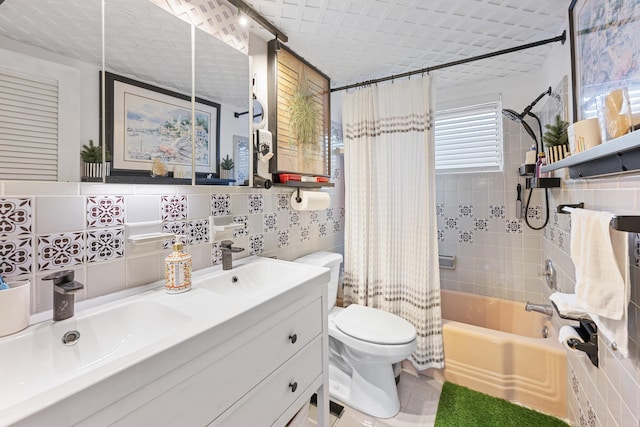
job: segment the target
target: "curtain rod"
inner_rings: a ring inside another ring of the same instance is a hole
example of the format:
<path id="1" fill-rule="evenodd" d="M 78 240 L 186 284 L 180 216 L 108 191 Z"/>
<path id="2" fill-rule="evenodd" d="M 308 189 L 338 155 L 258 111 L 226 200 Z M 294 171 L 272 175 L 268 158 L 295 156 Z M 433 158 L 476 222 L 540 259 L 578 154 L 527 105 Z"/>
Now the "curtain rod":
<path id="1" fill-rule="evenodd" d="M 417 74 L 422 74 L 441 69 L 472 62 L 493 57 L 518 51 L 540 46 L 556 42 L 561 42 L 563 45 L 566 41 L 566 30 L 559 36 L 519 46 L 460 60 L 412 71 L 399 74 L 353 84 L 330 89 L 330 92 L 334 92 L 365 86 L 399 78 L 402 78 Z"/>

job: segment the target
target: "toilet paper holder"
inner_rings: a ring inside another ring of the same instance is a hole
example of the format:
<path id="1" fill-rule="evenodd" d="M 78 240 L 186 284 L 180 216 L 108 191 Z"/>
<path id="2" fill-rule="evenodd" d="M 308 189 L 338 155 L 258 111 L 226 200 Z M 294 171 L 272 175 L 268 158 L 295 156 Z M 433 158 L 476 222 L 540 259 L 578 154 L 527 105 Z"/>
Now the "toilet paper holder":
<path id="1" fill-rule="evenodd" d="M 576 339 L 570 339 L 566 342 L 571 348 L 585 352 L 594 366 L 598 367 L 599 360 L 598 359 L 598 346 L 597 327 L 592 320 L 584 319 L 579 320 L 579 326 L 572 326 L 580 336 L 583 341 L 582 343 Z"/>

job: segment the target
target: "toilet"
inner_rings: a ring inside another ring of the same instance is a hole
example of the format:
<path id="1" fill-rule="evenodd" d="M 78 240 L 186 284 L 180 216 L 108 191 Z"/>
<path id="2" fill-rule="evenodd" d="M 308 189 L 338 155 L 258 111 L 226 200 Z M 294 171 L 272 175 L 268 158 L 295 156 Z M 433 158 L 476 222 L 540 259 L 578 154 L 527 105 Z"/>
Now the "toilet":
<path id="1" fill-rule="evenodd" d="M 396 315 L 374 308 L 353 304 L 345 308 L 335 307 L 337 294 L 340 265 L 342 261 L 342 255 L 330 252 L 316 252 L 294 260 L 296 262 L 329 268 L 331 273 L 328 289 L 329 379 L 329 394 L 334 398 L 366 414 L 380 418 L 389 418 L 395 416 L 401 409 L 392 365 L 407 358 L 416 349 L 416 331 L 413 325 Z"/>

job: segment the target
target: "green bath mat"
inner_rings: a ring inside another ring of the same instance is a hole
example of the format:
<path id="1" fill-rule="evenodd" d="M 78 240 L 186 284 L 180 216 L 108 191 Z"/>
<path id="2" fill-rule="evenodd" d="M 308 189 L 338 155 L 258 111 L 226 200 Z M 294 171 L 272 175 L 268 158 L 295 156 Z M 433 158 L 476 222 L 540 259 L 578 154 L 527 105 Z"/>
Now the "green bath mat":
<path id="1" fill-rule="evenodd" d="M 508 401 L 490 396 L 449 382 L 445 382 L 440 398 L 434 427 L 489 427 L 493 426 L 506 427 L 557 427 L 568 427 L 566 423 L 559 419 L 512 403 Z"/>

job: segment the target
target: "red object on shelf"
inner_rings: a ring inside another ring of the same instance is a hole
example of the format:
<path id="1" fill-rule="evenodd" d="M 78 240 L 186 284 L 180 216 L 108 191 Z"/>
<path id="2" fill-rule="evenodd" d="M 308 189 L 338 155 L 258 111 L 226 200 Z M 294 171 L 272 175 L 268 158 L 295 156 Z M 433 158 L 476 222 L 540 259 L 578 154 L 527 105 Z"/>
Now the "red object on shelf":
<path id="1" fill-rule="evenodd" d="M 301 181 L 301 175 L 295 174 L 279 174 L 280 181 L 281 183 L 285 183 L 288 181 Z"/>
<path id="2" fill-rule="evenodd" d="M 316 177 L 317 181 L 317 182 L 322 183 L 327 183 L 329 182 L 329 178 L 327 177 Z"/>

